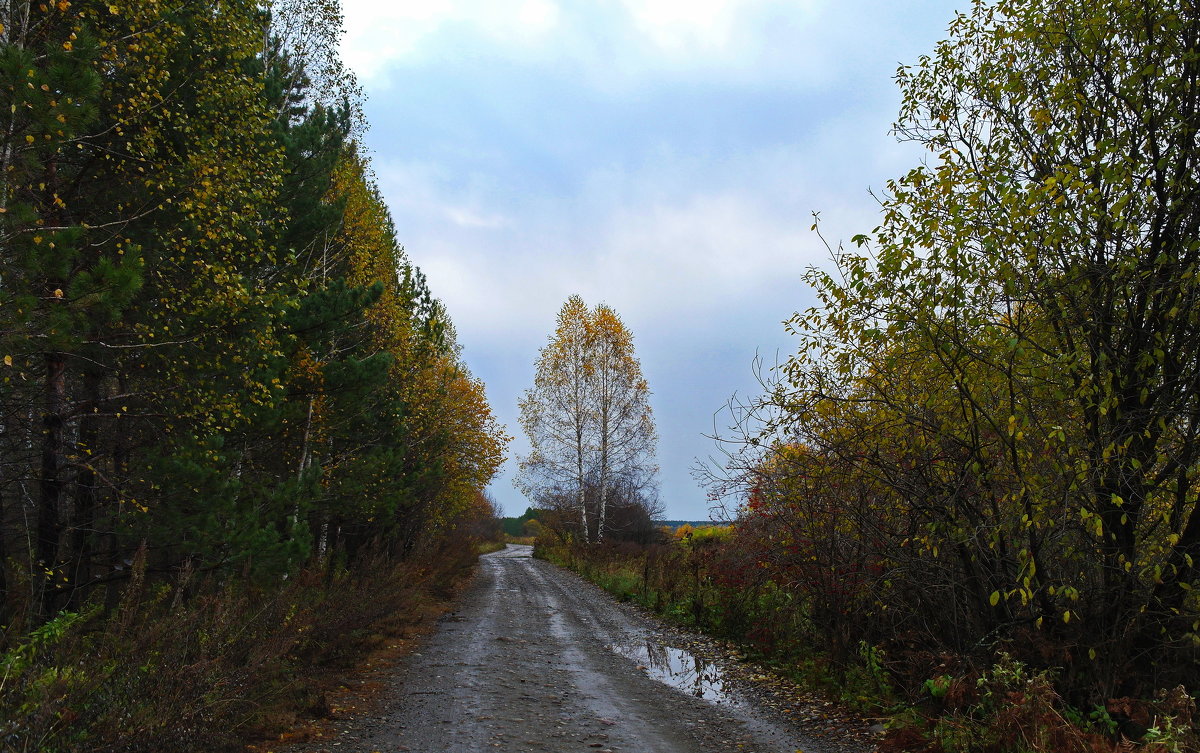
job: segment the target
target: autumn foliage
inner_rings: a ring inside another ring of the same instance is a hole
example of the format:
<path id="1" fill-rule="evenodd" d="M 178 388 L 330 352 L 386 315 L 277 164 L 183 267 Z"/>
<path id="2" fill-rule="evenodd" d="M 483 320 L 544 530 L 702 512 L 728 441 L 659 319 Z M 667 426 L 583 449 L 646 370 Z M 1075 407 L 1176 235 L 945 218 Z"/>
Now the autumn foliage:
<path id="1" fill-rule="evenodd" d="M 480 385 L 464 367 L 448 315 L 404 252 L 356 138 L 362 130 L 356 86 L 336 56 L 340 19 L 337 3 L 301 0 L 210 2 L 14 2 L 0 2 L 0 435 L 0 663 L 13 691 L 13 667 L 76 614 L 93 630 L 121 604 L 135 579 L 146 589 L 172 589 L 179 604 L 222 583 L 265 591 L 303 572 L 326 572 L 330 582 L 352 576 L 359 562 L 398 564 L 437 551 L 478 513 L 480 493 L 502 462 L 505 442 Z M 0 738 L 33 745 L 16 717 L 0 720 Z"/>
<path id="2" fill-rule="evenodd" d="M 559 311 L 556 329 L 537 358 L 534 384 L 520 401 L 520 420 L 532 451 L 521 459 L 516 485 L 535 505 L 555 511 L 552 528 L 560 534 L 598 542 L 609 536 L 642 537 L 657 509 L 657 466 L 654 462 L 657 437 L 649 400 L 650 391 L 634 352 L 633 337 L 613 308 L 601 303 L 589 309 L 580 296 L 572 295 Z"/>
<path id="3" fill-rule="evenodd" d="M 735 520 L 729 541 L 666 542 L 640 551 L 574 552 L 567 559 L 613 589 L 706 628 L 739 638 L 794 672 L 817 674 L 847 701 L 899 713 L 883 749 L 891 751 L 1172 751 L 1198 749 L 1194 694 L 1200 687 L 1200 263 L 1200 14 L 1193 3 L 1053 0 L 976 1 L 931 54 L 896 73 L 903 103 L 896 133 L 928 149 L 928 161 L 886 186 L 878 227 L 831 249 L 832 264 L 808 275 L 822 305 L 796 314 L 786 325 L 797 337 L 797 353 L 763 378 L 763 395 L 730 405 L 725 463 L 701 471 Z"/>
<path id="4" fill-rule="evenodd" d="M 930 161 L 887 185 L 879 227 L 832 250 L 834 268 L 808 276 L 823 305 L 791 318 L 799 351 L 766 380 L 763 397 L 733 406 L 730 462 L 711 476 L 713 492 L 740 507 L 739 536 L 774 583 L 802 603 L 797 608 L 841 659 L 869 646 L 895 686 L 911 699 L 945 696 L 955 677 L 968 685 L 994 675 L 998 666 L 1021 667 L 1020 687 L 1007 690 L 1031 704 L 991 720 L 1032 731 L 1034 718 L 1073 713 L 1108 735 L 1168 746 L 1196 743 L 1163 727 L 1190 723 L 1190 713 L 1145 712 L 1152 698 L 1200 688 L 1200 509 L 1200 390 L 1197 213 L 1200 16 L 1190 3 L 1052 0 L 998 1 L 959 15 L 935 52 L 897 73 L 903 104 L 897 133 L 928 148 Z M 971 750 L 1090 749 L 1091 742 L 1039 740 L 970 743 L 968 732 L 955 744 Z"/>

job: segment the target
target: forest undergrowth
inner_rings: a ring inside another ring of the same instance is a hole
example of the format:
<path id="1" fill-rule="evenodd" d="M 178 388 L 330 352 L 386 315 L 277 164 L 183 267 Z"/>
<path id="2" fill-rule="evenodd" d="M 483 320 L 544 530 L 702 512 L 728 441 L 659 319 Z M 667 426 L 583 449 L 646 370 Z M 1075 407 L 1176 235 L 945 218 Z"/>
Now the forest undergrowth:
<path id="1" fill-rule="evenodd" d="M 476 540 L 460 536 L 398 563 L 381 556 L 366 556 L 352 567 L 329 561 L 312 563 L 282 586 L 236 579 L 223 584 L 187 570 L 163 578 L 147 574 L 144 555 L 134 562 L 131 581 L 112 610 L 91 602 L 77 612 L 63 612 L 0 656 L 0 750 L 6 753 L 207 752 L 242 750 L 248 741 L 275 737 L 292 726 L 330 713 L 325 694 L 332 679 L 341 676 L 382 643 L 407 636 L 439 609 L 473 571 L 477 548 Z"/>

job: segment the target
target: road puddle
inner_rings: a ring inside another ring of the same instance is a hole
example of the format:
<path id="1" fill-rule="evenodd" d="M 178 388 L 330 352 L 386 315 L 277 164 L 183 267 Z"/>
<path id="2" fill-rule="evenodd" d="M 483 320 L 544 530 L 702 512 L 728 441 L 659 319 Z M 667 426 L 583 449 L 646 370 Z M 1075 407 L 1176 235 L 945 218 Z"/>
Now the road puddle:
<path id="1" fill-rule="evenodd" d="M 686 650 L 664 645 L 651 640 L 634 644 L 611 646 L 614 652 L 634 661 L 653 679 L 714 703 L 737 705 L 719 668 L 711 662 Z"/>

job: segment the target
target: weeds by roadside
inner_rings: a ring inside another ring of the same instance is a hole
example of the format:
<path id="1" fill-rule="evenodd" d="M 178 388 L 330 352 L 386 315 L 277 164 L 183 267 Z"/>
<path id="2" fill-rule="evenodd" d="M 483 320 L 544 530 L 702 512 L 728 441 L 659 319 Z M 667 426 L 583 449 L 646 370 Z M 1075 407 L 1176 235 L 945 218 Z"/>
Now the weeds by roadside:
<path id="1" fill-rule="evenodd" d="M 573 570 L 625 601 L 635 602 L 679 623 L 742 644 L 746 655 L 792 679 L 866 715 L 891 718 L 879 751 L 891 753 L 1195 753 L 1200 750 L 1195 701 L 1183 687 L 1161 690 L 1152 699 L 1114 698 L 1086 709 L 1073 708 L 1056 690 L 1053 670 L 1032 668 L 1001 651 L 994 664 L 977 671 L 966 657 L 932 655 L 898 641 L 886 648 L 864 641 L 844 646 L 828 639 L 802 599 L 784 585 L 747 571 L 730 551 L 733 535 L 715 528 L 690 531 L 648 547 L 620 543 L 603 546 L 576 546 L 542 537 L 534 554 Z"/>
<path id="2" fill-rule="evenodd" d="M 248 738 L 280 730 L 306 715 L 321 715 L 323 702 L 316 677 L 346 667 L 388 633 L 401 633 L 433 603 L 448 596 L 471 568 L 476 556 L 470 540 L 415 555 L 397 565 L 380 558 L 359 563 L 352 571 L 323 562 L 300 572 L 281 588 L 210 582 L 198 584 L 184 573 L 171 581 L 147 581 L 140 561 L 118 607 L 107 615 L 98 603 L 55 618 L 0 655 L 0 751 L 6 753 L 176 753 L 239 750 Z"/>

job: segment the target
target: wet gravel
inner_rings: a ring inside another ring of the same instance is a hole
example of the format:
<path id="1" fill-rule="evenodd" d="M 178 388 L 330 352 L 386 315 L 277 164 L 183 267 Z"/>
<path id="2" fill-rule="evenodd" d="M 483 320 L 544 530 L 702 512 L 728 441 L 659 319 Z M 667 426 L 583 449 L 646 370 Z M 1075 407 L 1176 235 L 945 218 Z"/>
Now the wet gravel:
<path id="1" fill-rule="evenodd" d="M 458 610 L 443 617 L 435 633 L 380 680 L 373 704 L 356 713 L 340 710 L 316 739 L 271 750 L 289 753 L 392 753 L 398 751 L 453 753 L 496 750 L 547 753 L 695 753 L 719 751 L 750 753 L 866 753 L 878 739 L 868 726 L 745 661 L 727 644 L 681 631 L 628 604 L 619 604 L 598 588 L 575 575 L 530 557 L 530 547 L 510 545 L 506 550 L 482 557 L 476 582 L 462 595 Z"/>

